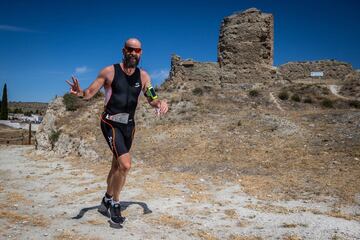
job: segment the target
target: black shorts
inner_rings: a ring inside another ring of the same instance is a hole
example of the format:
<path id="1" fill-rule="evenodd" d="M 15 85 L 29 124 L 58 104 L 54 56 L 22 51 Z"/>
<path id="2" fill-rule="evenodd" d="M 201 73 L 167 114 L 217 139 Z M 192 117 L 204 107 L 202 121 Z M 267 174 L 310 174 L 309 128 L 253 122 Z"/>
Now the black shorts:
<path id="1" fill-rule="evenodd" d="M 101 128 L 104 136 L 108 144 L 114 155 L 117 158 L 122 155 L 129 152 L 131 147 L 135 131 L 135 124 L 133 120 L 127 124 L 118 123 L 105 118 L 106 113 L 101 114 Z"/>

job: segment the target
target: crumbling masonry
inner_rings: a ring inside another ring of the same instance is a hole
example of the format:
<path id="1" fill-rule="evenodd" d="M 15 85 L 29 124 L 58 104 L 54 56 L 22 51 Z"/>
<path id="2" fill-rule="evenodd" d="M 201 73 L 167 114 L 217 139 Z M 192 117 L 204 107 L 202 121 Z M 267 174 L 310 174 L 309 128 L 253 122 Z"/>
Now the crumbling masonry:
<path id="1" fill-rule="evenodd" d="M 171 61 L 171 68 L 168 80 L 164 83 L 164 87 L 171 87 L 179 89 L 184 88 L 211 85 L 212 87 L 227 88 L 231 88 L 258 83 L 273 82 L 279 80 L 292 81 L 310 79 L 313 72 L 323 73 L 322 79 L 343 80 L 347 74 L 355 72 L 350 64 L 333 60 L 326 60 L 306 62 L 292 62 L 279 66 L 278 68 L 273 66 L 274 51 L 274 22 L 272 14 L 264 13 L 255 8 L 251 8 L 243 12 L 236 13 L 223 19 L 221 25 L 218 46 L 218 62 L 196 62 L 190 59 L 186 60 L 182 60 L 179 56 L 173 55 Z"/>

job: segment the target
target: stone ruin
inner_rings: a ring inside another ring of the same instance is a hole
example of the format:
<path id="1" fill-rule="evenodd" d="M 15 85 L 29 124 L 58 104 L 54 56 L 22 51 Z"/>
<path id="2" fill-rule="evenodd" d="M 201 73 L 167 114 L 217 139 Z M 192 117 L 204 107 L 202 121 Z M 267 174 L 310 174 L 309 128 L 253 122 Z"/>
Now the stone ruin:
<path id="1" fill-rule="evenodd" d="M 251 8 L 243 12 L 236 13 L 223 19 L 221 26 L 218 44 L 218 62 L 197 62 L 190 59 L 183 60 L 178 55 L 173 55 L 171 61 L 171 68 L 169 77 L 163 86 L 166 88 L 187 89 L 188 85 L 194 87 L 210 85 L 216 87 L 230 89 L 248 87 L 258 83 L 268 83 L 266 82 L 301 80 L 313 78 L 312 73 L 318 74 L 322 74 L 321 79 L 344 80 L 346 75 L 355 72 L 350 64 L 333 60 L 327 60 L 303 62 L 293 62 L 287 63 L 278 67 L 273 66 L 274 50 L 274 20 L 272 14 L 264 13 L 255 8 Z"/>
<path id="2" fill-rule="evenodd" d="M 319 78 L 323 80 L 333 80 L 344 81 L 347 75 L 355 71 L 349 63 L 341 62 L 333 60 L 319 60 L 321 61 L 297 62 L 290 62 L 279 66 L 278 71 L 284 80 L 292 81 L 293 80 L 307 80 L 311 78 Z"/>
<path id="3" fill-rule="evenodd" d="M 271 77 L 271 70 L 273 63 L 273 43 L 274 35 L 273 30 L 274 26 L 273 21 L 273 15 L 262 13 L 253 7 L 241 13 L 237 13 L 227 17 L 222 21 L 218 45 L 218 63 L 221 70 L 221 82 L 223 86 L 235 84 L 239 82 L 256 81 L 265 81 Z"/>

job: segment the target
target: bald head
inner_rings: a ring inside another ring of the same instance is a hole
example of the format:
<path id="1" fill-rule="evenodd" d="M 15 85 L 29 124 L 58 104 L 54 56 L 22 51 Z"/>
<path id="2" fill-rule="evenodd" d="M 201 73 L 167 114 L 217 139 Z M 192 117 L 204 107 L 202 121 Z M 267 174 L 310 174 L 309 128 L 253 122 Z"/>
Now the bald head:
<path id="1" fill-rule="evenodd" d="M 130 38 L 125 42 L 125 46 L 124 47 L 140 48 L 141 48 L 141 43 L 138 39 L 134 38 Z"/>
<path id="2" fill-rule="evenodd" d="M 142 52 L 141 46 L 141 42 L 138 39 L 134 38 L 130 38 L 125 42 L 123 50 L 123 62 L 126 68 L 136 68 L 139 63 Z"/>

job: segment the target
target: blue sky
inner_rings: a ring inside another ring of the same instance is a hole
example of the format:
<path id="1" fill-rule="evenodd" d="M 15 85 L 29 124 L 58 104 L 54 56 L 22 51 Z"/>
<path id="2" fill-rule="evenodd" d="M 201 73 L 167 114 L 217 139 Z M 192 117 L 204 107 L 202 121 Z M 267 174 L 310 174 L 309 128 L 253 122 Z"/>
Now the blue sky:
<path id="1" fill-rule="evenodd" d="M 149 72 L 153 79 L 154 84 L 160 84 L 169 72 L 171 55 L 175 53 L 186 59 L 191 58 L 197 61 L 217 61 L 217 43 L 221 21 L 224 17 L 254 6 L 262 11 L 274 14 L 274 34 L 275 38 L 274 49 L 274 65 L 280 65 L 290 61 L 297 61 L 327 59 L 335 59 L 351 63 L 354 68 L 360 69 L 360 48 L 359 44 L 360 34 L 360 1 L 314 0 L 293 1 L 289 0 L 264 1 L 250 0 L 215 0 L 149 1 L 65 0 L 61 1 L 9 0 L 0 0 L 0 88 L 7 83 L 9 101 L 33 101 L 48 102 L 56 95 L 62 95 L 69 90 L 65 80 L 75 74 L 80 80 L 81 86 L 85 88 L 95 79 L 99 70 L 108 65 L 121 61 L 121 50 L 124 40 L 130 37 L 137 37 L 143 42 L 143 54 L 140 66 Z"/>

